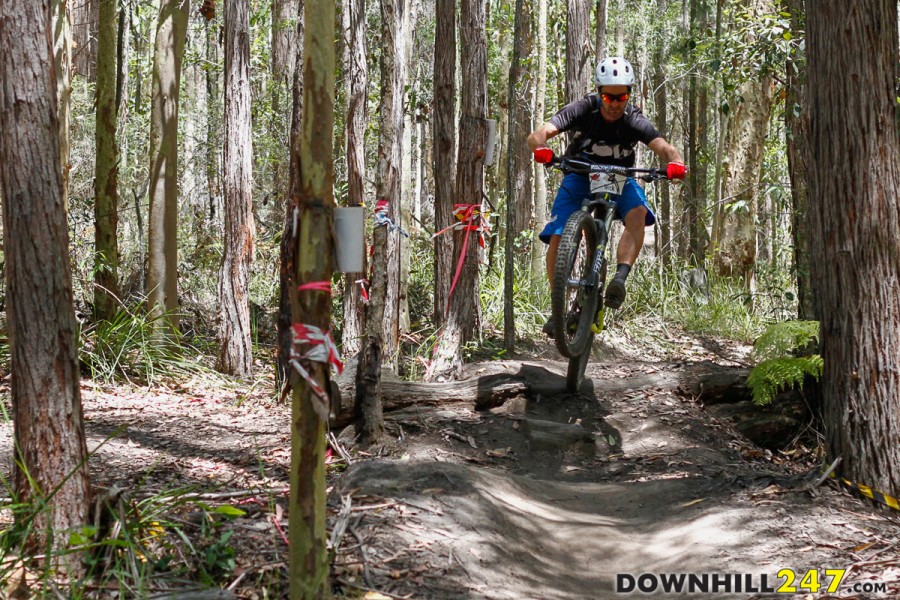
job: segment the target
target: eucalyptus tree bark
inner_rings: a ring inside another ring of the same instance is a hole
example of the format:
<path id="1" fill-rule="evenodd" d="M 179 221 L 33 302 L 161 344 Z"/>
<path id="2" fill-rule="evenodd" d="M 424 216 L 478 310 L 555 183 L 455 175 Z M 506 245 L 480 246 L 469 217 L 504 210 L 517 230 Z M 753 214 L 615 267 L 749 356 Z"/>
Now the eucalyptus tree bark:
<path id="1" fill-rule="evenodd" d="M 487 131 L 487 48 L 485 24 L 485 0 L 462 0 L 460 7 L 460 38 L 467 42 L 461 46 L 461 71 L 466 74 L 467 84 L 461 90 L 460 130 L 456 186 L 460 203 L 481 208 L 483 192 L 483 168 Z M 479 285 L 478 280 L 478 232 L 457 230 L 454 234 L 454 262 L 462 262 L 458 280 L 450 299 L 448 318 L 439 336 L 433 359 L 426 375 L 428 379 L 459 374 L 462 362 L 461 351 L 464 344 L 472 339 L 478 312 Z"/>
<path id="2" fill-rule="evenodd" d="M 791 213 L 794 269 L 797 281 L 798 317 L 803 320 L 818 320 L 817 297 L 813 291 L 811 277 L 812 268 L 811 257 L 812 231 L 808 185 L 809 170 L 807 162 L 809 155 L 808 139 L 809 133 L 809 110 L 806 79 L 806 59 L 804 50 L 796 49 L 786 65 L 787 96 L 785 102 L 785 122 L 788 169 L 791 183 L 792 209 Z M 792 29 L 796 40 L 806 29 L 804 0 L 787 0 L 784 7 L 791 15 Z"/>
<path id="3" fill-rule="evenodd" d="M 355 207 L 363 205 L 365 197 L 365 136 L 367 121 L 368 70 L 366 56 L 365 24 L 366 0 L 347 0 L 349 23 L 347 50 L 348 107 L 346 121 L 346 151 L 348 186 L 347 205 Z M 344 278 L 344 296 L 343 311 L 344 319 L 342 348 L 345 355 L 354 355 L 360 351 L 365 322 L 365 310 L 359 282 L 366 277 L 366 256 L 362 273 L 348 273 Z"/>
<path id="4" fill-rule="evenodd" d="M 839 474 L 896 497 L 900 491 L 900 447 L 896 442 L 900 428 L 900 296 L 897 292 L 900 249 L 900 129 L 896 99 L 898 53 L 898 7 L 895 0 L 861 0 L 851 5 L 833 0 L 807 2 L 808 95 L 810 111 L 809 164 L 817 167 L 809 182 L 810 215 L 813 235 L 813 284 L 821 305 L 820 326 L 824 371 L 822 379 L 827 446 L 831 458 L 842 457 Z"/>
<path id="5" fill-rule="evenodd" d="M 396 342 L 392 340 L 396 330 L 396 301 L 399 290 L 397 251 L 399 233 L 382 224 L 374 228 L 373 237 L 372 275 L 369 302 L 366 307 L 366 324 L 363 348 L 359 356 L 357 400 L 362 412 L 362 443 L 375 443 L 384 436 L 384 427 L 380 384 L 381 364 L 388 360 Z M 401 141 L 403 133 L 403 98 L 405 43 L 402 26 L 406 0 L 381 0 L 382 31 L 381 80 L 381 96 L 379 121 L 378 168 L 376 175 L 376 198 L 387 205 L 383 209 L 390 220 L 396 223 L 400 216 L 401 186 Z"/>
<path id="6" fill-rule="evenodd" d="M 599 63 L 602 59 L 606 57 L 607 45 L 608 2 L 608 0 L 596 0 L 595 56 L 596 62 Z"/>
<path id="7" fill-rule="evenodd" d="M 580 99 L 591 89 L 592 63 L 594 56 L 591 45 L 590 26 L 591 0 L 567 0 L 566 39 L 566 77 L 565 90 L 567 103 Z"/>
<path id="8" fill-rule="evenodd" d="M 289 362 L 292 339 L 292 318 L 291 293 L 296 267 L 297 239 L 297 218 L 299 213 L 298 200 L 300 193 L 300 182 L 299 175 L 301 167 L 302 149 L 301 145 L 303 128 L 302 113 L 304 90 L 304 43 L 297 43 L 295 65 L 292 88 L 292 109 L 289 139 L 290 155 L 289 159 L 290 171 L 288 200 L 285 204 L 283 232 L 280 248 L 279 297 L 279 310 L 277 322 L 278 339 L 276 381 L 284 396 L 290 388 L 288 375 L 291 369 Z M 301 0 L 298 6 L 298 40 L 304 40 L 304 4 Z"/>
<path id="9" fill-rule="evenodd" d="M 0 194 L 3 198 L 4 251 L 6 267 L 6 305 L 9 337 L 14 436 L 13 476 L 16 501 L 36 510 L 15 515 L 26 534 L 24 549 L 25 555 L 50 555 L 47 563 L 76 579 L 84 572 L 80 553 L 65 554 L 71 534 L 87 525 L 91 494 L 79 383 L 78 336 L 69 263 L 69 244 L 60 159 L 56 82 L 53 73 L 51 4 L 50 0 L 6 3 L 0 23 L 0 108 Z"/>
<path id="10" fill-rule="evenodd" d="M 224 146 L 221 131 L 221 119 L 217 117 L 223 113 L 221 74 L 218 69 L 205 69 L 206 77 L 206 154 L 205 164 L 206 168 L 208 212 L 207 222 L 211 224 L 215 221 L 217 208 L 221 202 L 222 190 L 222 150 Z M 205 48 L 205 57 L 208 64 L 220 64 L 220 42 L 218 33 L 219 28 L 214 20 L 205 24 L 206 41 Z M 211 227 L 206 227 L 203 232 L 203 236 L 198 240 L 198 244 L 212 244 Z"/>
<path id="11" fill-rule="evenodd" d="M 271 69 L 273 81 L 270 87 L 272 108 L 271 134 L 276 141 L 283 138 L 284 125 L 290 118 L 291 105 L 288 101 L 293 80 L 297 52 L 296 47 L 300 41 L 297 35 L 299 7 L 303 0 L 272 0 L 271 55 Z M 272 212 L 276 215 L 282 214 L 289 193 L 287 176 L 289 152 L 280 150 L 284 146 L 278 146 L 272 165 L 272 174 L 275 199 Z"/>
<path id="12" fill-rule="evenodd" d="M 177 263 L 178 140 L 177 135 L 179 90 L 190 0 L 164 0 L 160 10 L 154 47 L 150 134 L 150 205 L 148 225 L 149 234 L 147 298 L 151 315 L 158 318 L 167 312 L 167 319 L 158 319 L 157 334 L 164 334 L 169 327 L 178 328 Z"/>
<path id="13" fill-rule="evenodd" d="M 335 97 L 334 0 L 306 0 L 304 50 L 302 65 L 304 87 L 299 155 L 292 157 L 292 189 L 297 189 L 298 233 L 295 270 L 290 295 L 294 322 L 330 330 L 331 295 L 320 291 L 299 291 L 298 287 L 308 283 L 330 282 L 332 278 L 333 224 L 334 202 L 333 134 Z M 291 375 L 293 387 L 292 418 L 292 441 L 289 516 L 289 593 L 292 600 L 317 600 L 330 597 L 329 570 L 326 523 L 325 438 L 328 410 L 306 381 L 295 370 Z M 312 378 L 324 391 L 329 389 L 329 363 L 299 360 Z M 295 114 L 300 112 L 300 106 L 294 106 Z"/>
<path id="14" fill-rule="evenodd" d="M 404 174 L 402 168 L 402 141 L 404 134 L 405 89 L 407 81 L 407 45 L 409 36 L 405 26 L 408 21 L 409 0 L 387 0 L 382 2 L 382 20 L 392 21 L 390 34 L 386 31 L 383 23 L 382 48 L 395 50 L 382 53 L 382 61 L 387 60 L 387 72 L 382 68 L 378 158 L 379 171 L 376 177 L 376 197 L 388 201 L 388 219 L 403 227 L 402 200 Z M 379 236 L 384 231 L 384 243 L 379 245 L 379 237 L 375 237 L 375 276 L 371 284 L 375 293 L 380 246 L 384 248 L 385 295 L 382 321 L 383 361 L 395 365 L 399 341 L 399 322 L 402 236 L 396 232 L 388 232 L 386 227 L 378 227 Z M 367 311 L 367 321 L 371 319 L 373 313 Z"/>
<path id="15" fill-rule="evenodd" d="M 73 62 L 76 74 L 91 82 L 95 81 L 98 57 L 98 38 L 99 10 L 100 0 L 71 0 L 67 3 L 68 9 L 71 13 L 72 34 L 74 45 Z"/>
<path id="16" fill-rule="evenodd" d="M 218 367 L 224 373 L 246 378 L 252 374 L 252 340 L 250 324 L 250 272 L 255 246 L 255 225 L 252 207 L 252 150 L 250 102 L 250 11 L 249 0 L 228 0 L 224 6 L 225 28 L 225 109 L 224 184 L 224 252 L 219 279 L 219 344 Z"/>
<path id="17" fill-rule="evenodd" d="M 657 14 L 656 27 L 657 35 L 656 50 L 654 60 L 653 80 L 655 111 L 655 122 L 657 127 L 664 136 L 668 137 L 668 100 L 665 63 L 668 56 L 668 49 L 666 27 L 666 17 L 668 0 L 657 0 Z M 657 224 L 657 252 L 661 263 L 665 268 L 672 263 L 672 218 L 670 189 L 668 185 L 662 185 L 657 187 L 659 202 L 659 216 Z"/>
<path id="18" fill-rule="evenodd" d="M 705 219 L 707 199 L 706 191 L 707 185 L 707 161 L 702 158 L 706 154 L 708 142 L 707 120 L 708 93 L 705 85 L 698 72 L 693 72 L 690 78 L 689 99 L 689 123 L 688 140 L 689 170 L 691 175 L 689 179 L 690 195 L 686 208 L 688 238 L 685 257 L 692 265 L 703 265 L 705 257 L 705 251 L 707 244 Z M 695 38 L 706 29 L 706 10 L 704 0 L 692 0 L 690 11 L 691 18 L 690 33 L 691 40 Z M 699 58 L 694 54 L 694 61 Z"/>
<path id="19" fill-rule="evenodd" d="M 398 363 L 400 334 L 410 331 L 409 295 L 410 255 L 411 246 L 405 238 L 397 238 L 400 243 L 396 246 L 398 270 L 398 295 L 393 320 L 387 321 L 390 316 L 386 315 L 385 327 L 392 326 L 397 328 L 394 346 L 390 356 L 391 362 L 395 367 Z M 417 227 L 412 218 L 414 201 L 413 194 L 415 188 L 413 180 L 413 133 L 415 129 L 414 113 L 416 109 L 403 110 L 403 128 L 401 154 L 401 191 L 400 224 L 411 230 Z M 421 5 L 420 0 L 407 0 L 401 25 L 401 35 L 408 39 L 403 57 L 404 71 L 404 85 L 399 89 L 409 88 L 414 89 L 416 85 L 416 70 L 412 68 L 413 55 Z M 405 99 L 402 106 L 406 106 Z"/>
<path id="20" fill-rule="evenodd" d="M 616 40 L 616 55 L 623 56 L 626 54 L 625 41 L 625 21 L 626 7 L 625 0 L 618 0 L 617 7 L 617 17 L 615 30 Z"/>
<path id="21" fill-rule="evenodd" d="M 51 17 L 53 36 L 53 66 L 56 82 L 56 107 L 58 122 L 61 172 L 62 176 L 63 204 L 64 208 L 68 211 L 68 189 L 70 165 L 70 136 L 69 131 L 71 107 L 72 85 L 72 50 L 73 42 L 70 24 L 71 18 L 71 13 L 65 0 L 51 0 Z"/>
<path id="22" fill-rule="evenodd" d="M 537 0 L 537 29 L 536 33 L 537 47 L 537 77 L 535 87 L 535 104 L 532 130 L 536 129 L 545 123 L 545 103 L 547 83 L 547 0 Z M 545 226 L 548 208 L 547 203 L 547 189 L 544 166 L 533 162 L 535 187 L 534 194 L 535 203 L 534 212 L 534 232 L 532 240 L 531 267 L 531 273 L 533 277 L 541 278 L 545 276 L 544 244 L 540 240 L 538 236 Z M 600 0 L 601 4 L 607 0 Z"/>
<path id="23" fill-rule="evenodd" d="M 747 289 L 753 289 L 753 276 L 757 252 L 757 200 L 761 170 L 770 114 L 773 102 L 773 78 L 767 74 L 759 74 L 756 78 L 748 80 L 739 87 L 738 96 L 744 100 L 738 102 L 731 119 L 723 180 L 723 197 L 717 205 L 717 220 L 712 243 L 715 268 L 721 275 L 740 277 Z M 775 9 L 771 0 L 755 0 L 750 9 L 754 15 L 772 14 Z M 726 204 L 737 205 L 736 210 L 726 210 Z"/>
<path id="24" fill-rule="evenodd" d="M 714 183 L 713 187 L 714 205 L 712 212 L 713 222 L 713 242 L 716 236 L 716 232 L 720 227 L 717 223 L 721 216 L 718 210 L 723 197 L 723 165 L 730 121 L 729 113 L 721 110 L 724 84 L 722 74 L 724 70 L 720 68 L 720 73 L 714 86 L 716 92 L 714 104 L 716 108 L 717 128 L 716 126 L 717 135 L 716 152 L 714 164 Z M 721 39 L 723 12 L 725 0 L 716 0 L 715 43 L 716 50 L 715 59 L 721 61 Z"/>
<path id="25" fill-rule="evenodd" d="M 272 0 L 271 54 L 271 70 L 277 86 L 284 90 L 289 90 L 292 84 L 297 55 L 296 45 L 301 42 L 297 34 L 299 9 L 303 0 Z"/>
<path id="26" fill-rule="evenodd" d="M 117 90 L 118 0 L 99 0 L 98 59 L 96 78 L 95 135 L 96 154 L 94 186 L 95 190 L 94 213 L 95 222 L 94 293 L 94 315 L 96 319 L 110 319 L 115 314 L 118 289 L 118 189 L 118 147 L 116 138 L 118 113 Z"/>
<path id="27" fill-rule="evenodd" d="M 512 349 L 515 343 L 514 286 L 517 264 L 523 264 L 517 257 L 525 255 L 528 248 L 520 234 L 525 231 L 533 211 L 532 190 L 532 163 L 530 153 L 525 141 L 531 129 L 530 98 L 532 94 L 532 80 L 525 64 L 530 58 L 532 34 L 531 27 L 532 17 L 529 3 L 524 0 L 516 0 L 512 56 L 509 75 L 508 102 L 508 124 L 509 138 L 507 152 L 507 188 L 504 284 L 504 341 L 506 348 Z"/>
<path id="28" fill-rule="evenodd" d="M 434 83 L 433 128 L 433 161 L 434 183 L 435 230 L 439 231 L 451 225 L 453 220 L 453 206 L 455 202 L 456 146 L 455 100 L 456 94 L 456 12 L 454 0 L 435 0 L 435 37 L 433 79 Z M 443 324 L 449 304 L 449 294 L 453 271 L 453 243 L 452 236 L 445 234 L 434 237 L 435 265 L 434 323 L 437 328 Z"/>

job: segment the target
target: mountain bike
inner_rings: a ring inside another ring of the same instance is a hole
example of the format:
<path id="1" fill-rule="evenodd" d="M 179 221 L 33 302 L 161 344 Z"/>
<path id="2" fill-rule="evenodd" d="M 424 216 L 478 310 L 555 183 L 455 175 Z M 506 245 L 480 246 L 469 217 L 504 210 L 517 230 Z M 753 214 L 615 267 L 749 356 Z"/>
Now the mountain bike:
<path id="1" fill-rule="evenodd" d="M 551 153 L 535 156 L 536 161 L 566 174 L 576 173 L 588 176 L 590 181 L 590 197 L 584 199 L 580 210 L 574 212 L 568 220 L 561 236 L 551 293 L 551 304 L 555 343 L 560 353 L 569 360 L 565 385 L 569 392 L 577 392 L 582 385 L 594 336 L 603 330 L 606 308 L 603 301 L 609 258 L 609 232 L 615 216 L 618 199 L 629 176 L 649 182 L 668 178 L 664 169 L 629 168 L 620 166 L 597 164 L 578 157 L 557 157 Z"/>

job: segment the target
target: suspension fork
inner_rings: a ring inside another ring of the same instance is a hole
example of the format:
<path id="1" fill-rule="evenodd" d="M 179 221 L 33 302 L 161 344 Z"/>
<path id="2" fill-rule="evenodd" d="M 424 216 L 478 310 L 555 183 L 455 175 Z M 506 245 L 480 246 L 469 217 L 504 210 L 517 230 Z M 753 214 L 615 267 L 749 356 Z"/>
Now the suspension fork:
<path id="1" fill-rule="evenodd" d="M 604 267 L 608 269 L 608 265 L 604 265 L 608 247 L 609 233 L 615 215 L 616 201 L 610 201 L 603 219 L 594 219 L 598 232 L 598 243 L 592 267 L 592 272 L 595 285 L 595 292 L 598 296 L 598 302 L 599 306 L 595 317 L 595 321 L 591 326 L 592 331 L 596 334 L 603 332 L 606 306 L 603 298 L 605 279 L 601 277 Z"/>

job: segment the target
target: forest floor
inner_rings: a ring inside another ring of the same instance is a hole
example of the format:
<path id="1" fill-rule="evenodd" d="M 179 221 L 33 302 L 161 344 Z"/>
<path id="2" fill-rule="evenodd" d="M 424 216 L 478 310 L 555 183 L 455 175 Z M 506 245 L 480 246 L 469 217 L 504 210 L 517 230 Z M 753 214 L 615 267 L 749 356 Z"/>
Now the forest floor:
<path id="1" fill-rule="evenodd" d="M 351 466 L 335 452 L 329 466 L 329 531 L 336 543 L 331 577 L 337 595 L 360 598 L 602 599 L 620 597 L 616 583 L 659 584 L 652 594 L 630 587 L 630 596 L 697 598 L 765 598 L 789 595 L 766 592 L 786 583 L 785 568 L 796 572 L 797 597 L 900 598 L 900 518 L 828 481 L 819 483 L 820 459 L 802 436 L 785 452 L 763 450 L 744 438 L 727 419 L 718 418 L 695 398 L 653 380 L 654 373 L 676 376 L 702 360 L 730 366 L 745 359 L 748 348 L 666 332 L 667 350 L 659 351 L 614 339 L 597 348 L 587 372 L 592 381 L 577 395 L 563 393 L 565 367 L 549 344 L 534 346 L 527 354 L 466 365 L 466 377 L 525 372 L 559 391 L 522 395 L 490 410 L 476 411 L 472 401 L 408 407 L 385 415 L 392 441 L 367 453 L 354 449 L 350 430 L 338 436 L 335 445 L 349 451 Z M 85 379 L 82 388 L 93 485 L 123 491 L 115 499 L 123 514 L 143 515 L 143 525 L 134 527 L 150 558 L 172 553 L 172 576 L 159 575 L 144 582 L 139 597 L 175 598 L 172 592 L 204 577 L 223 591 L 196 598 L 273 598 L 286 594 L 286 496 L 290 457 L 290 408 L 275 402 L 271 377 L 262 377 L 252 389 L 213 376 L 166 386 L 100 385 Z M 730 576 L 730 588 L 662 593 L 663 575 Z M 9 474 L 12 425 L 5 423 L 0 433 L 3 472 Z M 136 560 L 121 561 L 119 580 L 135 581 L 144 567 Z M 847 570 L 837 592 L 827 593 L 831 569 Z M 243 510 L 239 517 L 214 509 L 223 503 Z M 124 597 L 97 589 L 95 597 Z M 801 577 L 813 569 L 819 580 Z"/>

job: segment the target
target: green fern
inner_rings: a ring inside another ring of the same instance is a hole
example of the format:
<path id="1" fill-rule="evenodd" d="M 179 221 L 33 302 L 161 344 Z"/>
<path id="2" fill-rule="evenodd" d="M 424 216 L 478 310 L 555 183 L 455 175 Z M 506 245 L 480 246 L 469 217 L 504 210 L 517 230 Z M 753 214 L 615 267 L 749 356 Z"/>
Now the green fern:
<path id="1" fill-rule="evenodd" d="M 817 379 L 821 374 L 823 366 L 823 359 L 818 355 L 799 357 L 783 357 L 770 359 L 757 364 L 751 371 L 746 382 L 752 391 L 754 404 L 765 405 L 770 403 L 778 392 L 784 389 L 795 387 L 802 387 L 805 376 L 809 375 Z"/>
<path id="2" fill-rule="evenodd" d="M 819 321 L 812 321 L 797 320 L 793 321 L 786 321 L 770 325 L 756 341 L 754 345 L 753 354 L 757 361 L 762 361 L 787 356 L 795 350 L 806 346 L 811 342 L 818 341 L 819 329 Z"/>
<path id="3" fill-rule="evenodd" d="M 806 356 L 791 356 L 792 352 L 818 339 L 819 322 L 815 321 L 788 321 L 771 325 L 766 330 L 754 344 L 753 356 L 759 361 L 749 373 L 747 383 L 752 391 L 754 403 L 758 405 L 768 405 L 781 390 L 795 387 L 802 387 L 805 377 L 811 376 L 818 380 L 823 370 L 823 359 L 817 354 Z"/>

